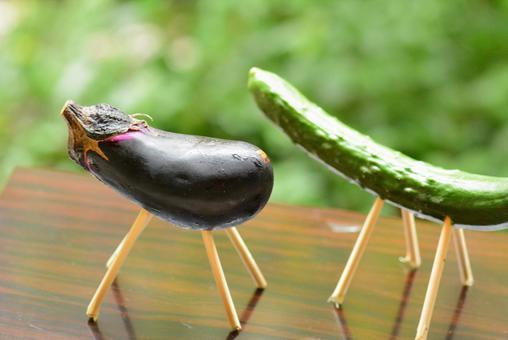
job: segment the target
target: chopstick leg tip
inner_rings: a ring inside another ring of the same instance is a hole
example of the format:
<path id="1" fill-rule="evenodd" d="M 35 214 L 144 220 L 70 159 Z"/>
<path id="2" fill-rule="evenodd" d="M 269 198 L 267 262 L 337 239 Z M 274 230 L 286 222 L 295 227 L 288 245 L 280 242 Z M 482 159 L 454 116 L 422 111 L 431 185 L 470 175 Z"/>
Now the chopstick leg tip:
<path id="1" fill-rule="evenodd" d="M 98 318 L 98 313 L 92 313 L 88 311 L 87 312 L 86 314 L 88 318 L 88 322 L 91 323 L 96 323 Z"/>
<path id="2" fill-rule="evenodd" d="M 327 301 L 333 305 L 336 309 L 340 309 L 342 307 L 344 299 L 339 297 L 331 296 Z"/>
<path id="3" fill-rule="evenodd" d="M 406 256 L 402 257 L 399 257 L 399 261 L 404 264 L 411 268 L 412 269 L 416 269 L 420 267 L 421 263 L 416 261 L 414 261 L 410 259 Z"/>
<path id="4" fill-rule="evenodd" d="M 415 340 L 425 340 L 426 338 L 425 332 L 424 334 L 418 334 L 415 336 Z"/>
<path id="5" fill-rule="evenodd" d="M 261 284 L 257 285 L 256 289 L 257 288 L 259 290 L 265 290 L 267 287 L 268 286 L 267 283 L 263 283 L 265 284 Z"/>

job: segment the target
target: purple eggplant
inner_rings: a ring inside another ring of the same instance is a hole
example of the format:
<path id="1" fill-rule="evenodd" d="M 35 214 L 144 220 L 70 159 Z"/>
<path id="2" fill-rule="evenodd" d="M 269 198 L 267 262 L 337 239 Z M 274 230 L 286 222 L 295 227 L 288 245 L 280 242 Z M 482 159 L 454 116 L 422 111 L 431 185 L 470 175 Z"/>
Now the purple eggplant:
<path id="1" fill-rule="evenodd" d="M 181 227 L 202 230 L 219 229 L 237 225 L 251 218 L 262 209 L 268 200 L 273 186 L 273 172 L 269 158 L 262 150 L 251 144 L 244 142 L 166 132 L 149 126 L 146 122 L 106 104 L 81 106 L 69 100 L 62 109 L 62 114 L 66 120 L 69 128 L 68 150 L 70 158 L 101 181 L 112 187 L 150 212 Z"/>

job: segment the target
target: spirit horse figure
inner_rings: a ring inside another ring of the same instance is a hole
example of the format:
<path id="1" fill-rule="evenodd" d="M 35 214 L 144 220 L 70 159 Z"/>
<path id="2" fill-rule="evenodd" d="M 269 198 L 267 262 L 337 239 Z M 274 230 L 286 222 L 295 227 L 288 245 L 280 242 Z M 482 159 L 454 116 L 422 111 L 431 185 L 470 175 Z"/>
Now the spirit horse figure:
<path id="1" fill-rule="evenodd" d="M 375 142 L 370 138 L 345 125 L 306 98 L 293 86 L 275 74 L 254 67 L 249 73 L 249 87 L 260 109 L 288 135 L 293 142 L 301 146 L 313 157 L 347 179 L 377 196 L 372 208 L 367 217 L 336 288 L 328 301 L 340 306 L 344 301 L 345 295 L 357 268 L 384 201 L 401 208 L 406 232 L 407 255 L 405 259 L 414 267 L 419 267 L 420 259 L 414 223 L 414 214 L 426 219 L 443 223 L 440 237 L 418 328 L 416 338 L 423 339 L 427 337 L 432 313 L 443 269 L 449 242 L 453 233 L 463 285 L 473 285 L 473 278 L 463 230 L 493 231 L 508 228 L 508 178 L 492 177 L 473 174 L 457 170 L 448 170 L 416 160 Z"/>
<path id="2" fill-rule="evenodd" d="M 82 106 L 68 100 L 61 112 L 69 127 L 68 151 L 71 158 L 98 179 L 142 207 L 141 211 L 130 230 L 114 252 L 107 264 L 108 269 L 89 305 L 86 313 L 93 321 L 97 319 L 100 306 L 107 290 L 112 283 L 135 241 L 154 215 L 183 228 L 201 231 L 213 273 L 224 303 L 231 327 L 240 331 L 241 326 L 225 279 L 211 231 L 224 228 L 259 288 L 264 289 L 268 284 L 235 226 L 252 218 L 264 207 L 270 196 L 273 185 L 273 174 L 270 160 L 262 150 L 249 143 L 167 132 L 149 126 L 146 121 L 138 119 L 139 115 L 128 115 L 107 104 Z"/>

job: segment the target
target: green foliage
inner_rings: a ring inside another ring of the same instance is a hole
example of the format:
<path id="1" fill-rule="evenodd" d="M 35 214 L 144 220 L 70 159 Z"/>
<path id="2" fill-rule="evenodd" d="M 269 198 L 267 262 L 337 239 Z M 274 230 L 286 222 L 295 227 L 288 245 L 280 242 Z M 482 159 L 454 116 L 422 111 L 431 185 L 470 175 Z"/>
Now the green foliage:
<path id="1" fill-rule="evenodd" d="M 252 66 L 258 66 L 275 72 L 294 83 L 309 97 L 347 123 L 377 139 L 414 157 L 444 166 L 492 175 L 508 176 L 508 159 L 505 146 L 508 134 L 508 3 L 501 1 L 465 1 L 459 0 L 414 2 L 402 1 L 263 1 L 257 0 L 229 1 L 25 1 L 3 4 L 0 13 L 0 74 L 0 142 L 4 149 L 0 156 L 0 177 L 3 181 L 14 166 L 41 166 L 79 170 L 66 156 L 66 126 L 58 113 L 65 100 L 71 98 L 82 104 L 110 103 L 130 113 L 145 112 L 155 118 L 154 126 L 171 131 L 245 140 L 261 146 L 274 160 L 276 179 L 273 201 L 363 209 L 371 202 L 370 196 L 333 174 L 299 150 L 258 111 L 246 88 L 247 71 Z"/>

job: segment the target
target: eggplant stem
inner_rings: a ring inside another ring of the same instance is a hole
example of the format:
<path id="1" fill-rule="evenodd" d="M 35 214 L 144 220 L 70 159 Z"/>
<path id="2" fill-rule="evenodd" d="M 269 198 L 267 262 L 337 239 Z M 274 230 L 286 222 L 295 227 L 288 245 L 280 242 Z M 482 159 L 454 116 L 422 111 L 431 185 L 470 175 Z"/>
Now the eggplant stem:
<path id="1" fill-rule="evenodd" d="M 152 123 L 154 120 L 149 114 L 141 113 L 136 113 L 129 115 L 134 118 L 140 120 L 136 117 L 140 116 L 149 118 L 149 119 Z"/>

